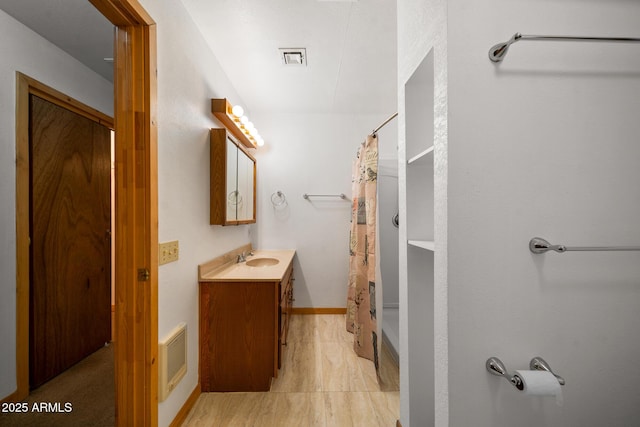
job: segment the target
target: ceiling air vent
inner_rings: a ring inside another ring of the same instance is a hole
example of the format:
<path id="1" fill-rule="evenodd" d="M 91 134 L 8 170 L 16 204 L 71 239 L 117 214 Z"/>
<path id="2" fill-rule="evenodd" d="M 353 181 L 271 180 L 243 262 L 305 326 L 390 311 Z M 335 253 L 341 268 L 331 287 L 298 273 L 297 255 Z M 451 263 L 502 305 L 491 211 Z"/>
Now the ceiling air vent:
<path id="1" fill-rule="evenodd" d="M 281 60 L 283 65 L 292 66 L 307 66 L 306 52 L 306 48 L 281 48 L 279 49 Z"/>

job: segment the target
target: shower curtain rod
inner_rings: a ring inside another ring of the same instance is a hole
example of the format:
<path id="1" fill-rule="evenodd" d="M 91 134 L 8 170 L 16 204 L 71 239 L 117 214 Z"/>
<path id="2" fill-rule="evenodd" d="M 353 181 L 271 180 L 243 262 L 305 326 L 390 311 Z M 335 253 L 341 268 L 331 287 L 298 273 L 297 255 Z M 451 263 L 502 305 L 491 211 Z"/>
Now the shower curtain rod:
<path id="1" fill-rule="evenodd" d="M 396 117 L 398 116 L 398 113 L 396 112 L 387 119 L 380 125 L 374 130 L 373 129 L 372 135 L 376 135 L 376 133 L 388 123 Z"/>

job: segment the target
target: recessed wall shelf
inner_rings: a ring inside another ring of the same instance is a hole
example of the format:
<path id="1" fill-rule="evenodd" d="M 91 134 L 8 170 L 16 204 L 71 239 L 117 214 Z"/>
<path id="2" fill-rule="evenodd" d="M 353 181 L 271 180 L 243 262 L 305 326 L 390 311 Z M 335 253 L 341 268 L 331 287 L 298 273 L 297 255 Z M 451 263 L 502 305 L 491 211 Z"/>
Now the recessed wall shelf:
<path id="1" fill-rule="evenodd" d="M 429 251 L 435 251 L 435 245 L 434 241 L 418 240 L 408 240 L 408 245 L 428 250 Z"/>
<path id="2" fill-rule="evenodd" d="M 252 148 L 256 148 L 256 145 L 253 144 L 239 127 L 239 124 L 234 120 L 234 116 L 232 112 L 232 106 L 225 97 L 221 99 L 211 99 L 212 112 L 216 118 L 220 120 L 230 133 L 231 132 L 245 147 Z"/>
<path id="3" fill-rule="evenodd" d="M 412 425 L 433 425 L 434 403 L 433 384 L 436 377 L 434 359 L 436 341 L 434 332 L 435 264 L 436 260 L 434 208 L 435 181 L 434 156 L 434 97 L 435 93 L 433 49 L 432 48 L 404 85 L 404 137 L 405 169 L 404 189 L 401 183 L 399 192 L 404 191 L 405 215 L 399 219 L 406 225 L 400 231 L 402 240 L 407 240 L 406 251 L 401 251 L 399 268 L 406 268 L 406 279 L 401 278 L 400 288 L 406 287 L 406 300 L 400 299 L 401 311 L 406 309 L 406 315 L 400 319 L 400 329 L 406 331 L 405 337 L 401 337 L 400 346 L 406 348 L 406 359 L 400 361 L 400 368 L 411 380 L 408 402 L 409 417 Z"/>
<path id="4" fill-rule="evenodd" d="M 430 146 L 430 147 L 416 155 L 409 159 L 407 161 L 408 164 L 412 164 L 417 162 L 422 159 L 423 159 L 430 154 L 432 154 L 434 150 L 434 146 Z"/>

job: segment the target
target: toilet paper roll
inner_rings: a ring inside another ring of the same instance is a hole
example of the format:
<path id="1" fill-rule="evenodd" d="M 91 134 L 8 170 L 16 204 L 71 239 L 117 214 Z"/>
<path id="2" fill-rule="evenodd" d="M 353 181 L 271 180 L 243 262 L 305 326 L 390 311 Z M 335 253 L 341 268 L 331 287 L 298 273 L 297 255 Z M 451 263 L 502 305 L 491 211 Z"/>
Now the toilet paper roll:
<path id="1" fill-rule="evenodd" d="M 555 396 L 557 405 L 562 406 L 563 402 L 561 386 L 560 385 L 557 378 L 551 373 L 546 371 L 528 370 L 518 370 L 514 373 L 522 380 L 524 386 L 523 390 L 525 395 L 538 396 Z"/>

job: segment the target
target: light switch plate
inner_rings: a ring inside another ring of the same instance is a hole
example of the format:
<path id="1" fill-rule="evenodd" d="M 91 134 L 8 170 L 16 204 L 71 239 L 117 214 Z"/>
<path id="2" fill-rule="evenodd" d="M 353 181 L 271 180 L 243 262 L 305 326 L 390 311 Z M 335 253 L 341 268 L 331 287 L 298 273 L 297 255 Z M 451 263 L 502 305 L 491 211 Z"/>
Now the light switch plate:
<path id="1" fill-rule="evenodd" d="M 179 243 L 176 239 L 176 241 L 172 241 L 159 244 L 159 264 L 162 265 L 171 262 L 179 260 Z"/>

